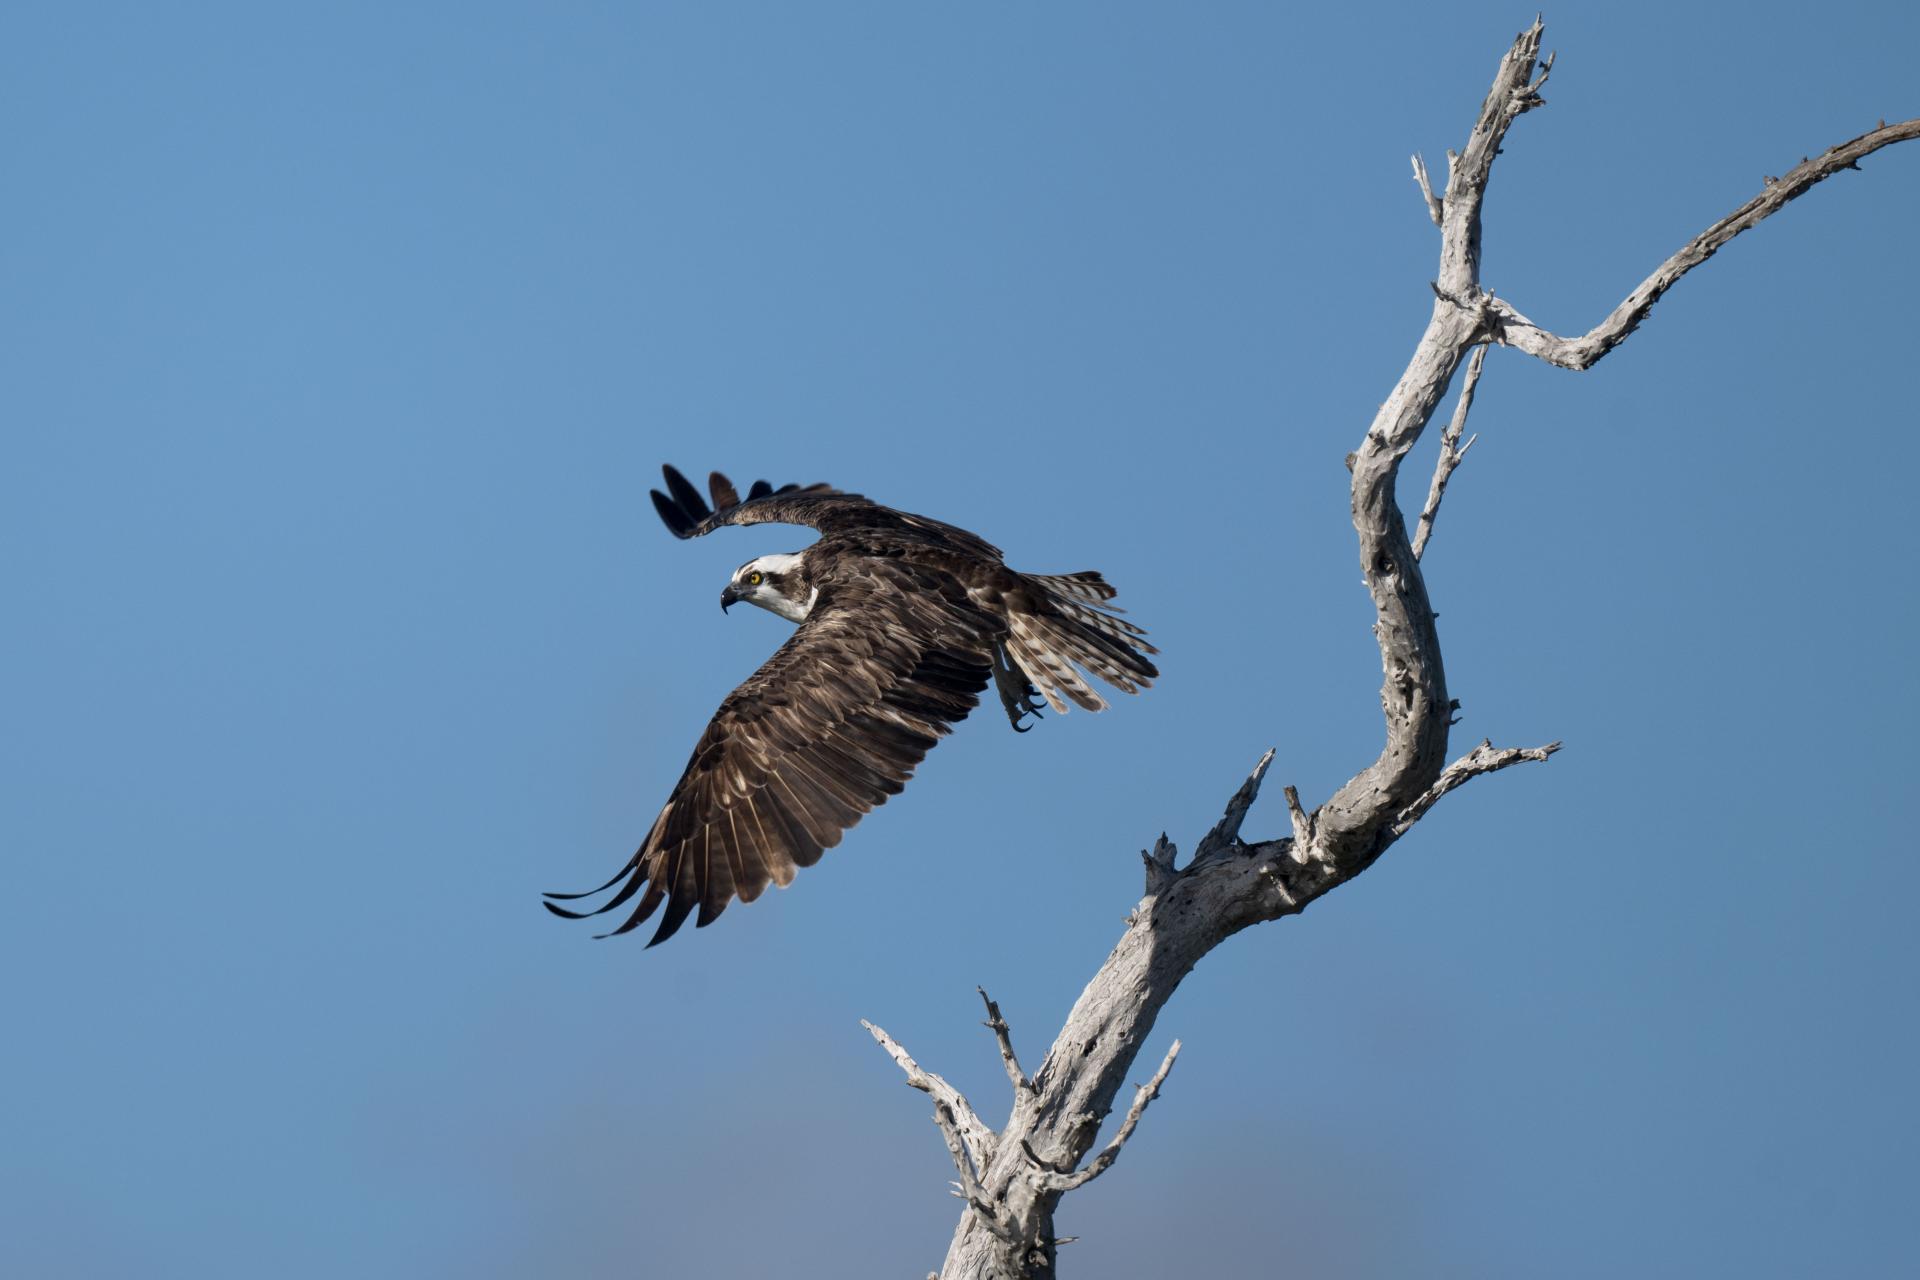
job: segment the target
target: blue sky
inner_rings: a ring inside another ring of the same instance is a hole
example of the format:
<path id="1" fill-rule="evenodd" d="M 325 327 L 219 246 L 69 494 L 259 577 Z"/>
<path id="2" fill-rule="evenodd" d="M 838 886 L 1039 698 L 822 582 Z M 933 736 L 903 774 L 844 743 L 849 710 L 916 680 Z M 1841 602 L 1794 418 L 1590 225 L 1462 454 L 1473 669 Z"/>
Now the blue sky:
<path id="1" fill-rule="evenodd" d="M 1164 828 L 1187 850 L 1264 748 L 1277 784 L 1248 829 L 1283 831 L 1277 783 L 1320 801 L 1378 749 L 1377 674 L 1341 468 L 1424 323 L 1436 246 L 1406 164 L 1458 144 L 1523 9 L 1485 6 L 1052 5 L 57 5 L 14 11 L 1 44 L 0 558 L 5 566 L 6 1115 L 0 1153 L 0 1272 L 39 1276 L 922 1275 L 939 1261 L 956 1209 L 928 1109 L 857 1027 L 871 1017 L 998 1118 L 1006 1088 L 972 990 L 985 983 L 1035 1061 L 1140 892 L 1137 852 Z M 1889 1275 L 1911 1266 L 1916 1117 L 1914 772 L 1913 375 L 1920 153 L 1893 149 L 1803 199 L 1684 282 L 1621 351 L 1579 377 L 1495 351 L 1427 566 L 1467 745 L 1566 740 L 1562 755 L 1456 794 L 1374 870 L 1297 919 L 1240 936 L 1199 967 L 1156 1030 L 1187 1050 L 1123 1160 L 1062 1210 L 1070 1274 L 1524 1277 Z M 781 640 L 785 623 L 711 605 L 734 564 L 808 539 L 778 527 L 677 544 L 645 501 L 659 464 L 841 485 L 982 531 L 1021 569 L 1103 569 L 1163 650 L 1165 679 L 1143 698 L 1016 737 L 983 713 L 931 756 L 913 785 L 792 886 L 652 952 L 549 919 L 537 894 L 598 883 L 643 834 L 715 703 Z M 1547 13 L 1551 105 L 1515 127 L 1487 206 L 1486 282 L 1545 325 L 1583 330 L 1676 246 L 1803 155 L 1919 108 L 1912 6 L 1610 5 Z"/>

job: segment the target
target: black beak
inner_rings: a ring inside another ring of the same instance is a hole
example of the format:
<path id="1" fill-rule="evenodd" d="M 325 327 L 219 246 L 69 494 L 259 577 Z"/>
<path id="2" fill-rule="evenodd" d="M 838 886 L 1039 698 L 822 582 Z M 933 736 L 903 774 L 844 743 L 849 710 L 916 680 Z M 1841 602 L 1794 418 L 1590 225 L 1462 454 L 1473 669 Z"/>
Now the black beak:
<path id="1" fill-rule="evenodd" d="M 732 604 L 738 602 L 742 597 L 738 594 L 733 585 L 729 585 L 722 593 L 720 601 L 723 613 L 727 611 Z"/>

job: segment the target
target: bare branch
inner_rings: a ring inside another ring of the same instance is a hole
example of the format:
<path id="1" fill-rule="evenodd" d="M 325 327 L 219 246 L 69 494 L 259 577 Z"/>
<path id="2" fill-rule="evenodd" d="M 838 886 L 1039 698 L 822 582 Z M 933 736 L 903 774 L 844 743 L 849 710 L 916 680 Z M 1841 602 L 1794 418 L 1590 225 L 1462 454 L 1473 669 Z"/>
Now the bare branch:
<path id="1" fill-rule="evenodd" d="M 1533 761 L 1542 762 L 1561 749 L 1562 744 L 1557 741 L 1542 747 L 1493 749 L 1490 740 L 1483 740 L 1472 752 L 1448 765 L 1430 788 L 1398 815 L 1393 825 L 1396 835 L 1403 834 L 1422 818 L 1447 793 L 1475 777 L 1504 769 L 1518 763 Z"/>
<path id="2" fill-rule="evenodd" d="M 1147 1084 L 1140 1086 L 1121 1127 L 1106 1147 L 1085 1167 L 1074 1173 L 1062 1173 L 1047 1166 L 1023 1142 L 1023 1150 L 1045 1188 L 1055 1192 L 1070 1191 L 1086 1184 L 1110 1168 L 1133 1133 L 1148 1104 L 1157 1096 L 1180 1051 L 1181 1043 L 1176 1038 L 1156 1073 Z"/>
<path id="3" fill-rule="evenodd" d="M 1312 821 L 1303 809 L 1296 788 L 1290 785 L 1284 789 L 1293 834 L 1290 854 L 1296 863 L 1304 865 L 1314 854 Z"/>
<path id="4" fill-rule="evenodd" d="M 1149 897 L 1161 893 L 1179 874 L 1174 865 L 1178 850 L 1163 831 L 1156 841 L 1152 851 L 1142 851 L 1141 855 L 1145 868 L 1145 892 Z"/>
<path id="5" fill-rule="evenodd" d="M 1199 841 L 1193 860 L 1198 862 L 1230 849 L 1238 841 L 1240 829 L 1247 813 L 1258 796 L 1262 781 L 1274 757 L 1275 749 L 1269 748 L 1257 763 L 1255 768 L 1230 799 L 1220 821 Z"/>
<path id="6" fill-rule="evenodd" d="M 1439 457 L 1426 501 L 1418 522 L 1411 550 L 1416 560 L 1422 557 L 1450 477 L 1478 435 L 1461 445 L 1460 441 L 1485 359 L 1487 347 L 1476 347 L 1470 360 L 1452 418 L 1441 436 Z"/>
<path id="7" fill-rule="evenodd" d="M 1545 100 L 1539 97 L 1539 90 L 1544 86 L 1548 79 L 1557 56 L 1557 50 L 1549 53 L 1540 66 L 1539 74 L 1527 87 L 1525 94 L 1529 100 L 1522 110 L 1526 110 L 1545 105 Z M 1537 17 L 1536 26 L 1541 20 Z"/>
<path id="8" fill-rule="evenodd" d="M 1417 152 L 1412 155 L 1411 160 L 1415 180 L 1418 185 L 1432 221 L 1437 227 L 1443 225 L 1443 209 L 1442 200 L 1435 195 L 1431 187 L 1428 172 L 1422 155 Z"/>
<path id="9" fill-rule="evenodd" d="M 909 1086 L 930 1095 L 936 1103 L 936 1114 L 943 1108 L 953 1120 L 974 1158 L 982 1165 L 990 1161 L 995 1150 L 996 1136 L 979 1118 L 963 1095 L 940 1076 L 924 1070 L 885 1030 L 862 1018 L 861 1024 L 904 1072 Z"/>
<path id="10" fill-rule="evenodd" d="M 1544 104 L 1537 91 L 1544 79 L 1532 79 L 1542 39 L 1542 23 L 1537 19 L 1533 26 L 1518 35 L 1504 56 L 1465 147 L 1450 162 L 1439 286 L 1451 297 L 1465 297 L 1477 286 L 1480 250 L 1480 211 L 1489 172 L 1511 122 L 1527 111 Z"/>
<path id="11" fill-rule="evenodd" d="M 941 1131 L 959 1176 L 956 1196 L 965 1200 L 980 1217 L 992 1233 L 1004 1240 L 1014 1239 L 1011 1230 L 1000 1220 L 1000 1216 L 981 1188 L 973 1162 L 959 1133 L 955 1115 L 945 1102 L 937 1101 L 934 1118 Z"/>
<path id="12" fill-rule="evenodd" d="M 1487 301 L 1494 339 L 1562 368 L 1586 370 L 1627 338 L 1665 292 L 1689 271 L 1711 258 L 1722 246 L 1837 172 L 1857 168 L 1857 161 L 1890 144 L 1920 138 L 1920 118 L 1881 126 L 1828 149 L 1818 157 L 1802 161 L 1779 179 L 1768 178 L 1762 192 L 1706 229 L 1658 267 L 1599 324 L 1580 338 L 1565 338 L 1539 328 L 1508 303 L 1490 297 Z"/>
<path id="13" fill-rule="evenodd" d="M 1538 20 L 1504 54 L 1466 145 L 1452 162 L 1443 221 L 1439 271 L 1429 322 L 1398 382 L 1374 418 L 1352 460 L 1351 505 L 1362 573 L 1377 612 L 1374 633 L 1382 657 L 1385 741 L 1375 761 L 1354 776 L 1314 813 L 1305 851 L 1297 844 L 1304 823 L 1296 817 L 1296 863 L 1307 850 L 1332 864 L 1342 880 L 1362 871 L 1392 843 L 1391 821 L 1432 783 L 1446 762 L 1449 700 L 1434 615 L 1396 496 L 1397 470 L 1424 430 L 1469 348 L 1483 339 L 1483 320 L 1477 307 L 1482 204 L 1491 167 L 1512 120 L 1539 104 L 1535 74 L 1542 33 Z"/>
<path id="14" fill-rule="evenodd" d="M 996 1002 L 989 998 L 983 987 L 976 987 L 984 1003 L 989 1018 L 985 1025 L 994 1032 L 1008 1078 L 1017 1093 L 1033 1091 L 1033 1083 L 1021 1070 L 1010 1039 L 1010 1031 Z"/>

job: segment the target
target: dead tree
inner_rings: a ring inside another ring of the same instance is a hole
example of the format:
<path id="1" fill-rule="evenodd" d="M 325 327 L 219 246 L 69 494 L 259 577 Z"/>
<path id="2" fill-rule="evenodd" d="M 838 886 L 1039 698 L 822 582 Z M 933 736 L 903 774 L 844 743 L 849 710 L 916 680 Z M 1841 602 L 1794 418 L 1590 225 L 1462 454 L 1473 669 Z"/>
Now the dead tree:
<path id="1" fill-rule="evenodd" d="M 1627 338 L 1667 289 L 1729 241 L 1827 178 L 1887 145 L 1920 136 L 1920 119 L 1880 126 L 1764 181 L 1762 192 L 1700 234 L 1658 267 L 1588 334 L 1568 338 L 1545 331 L 1480 284 L 1481 211 L 1490 171 L 1512 122 L 1538 106 L 1553 60 L 1539 58 L 1543 26 L 1538 21 L 1507 50 L 1463 149 L 1449 152 L 1445 191 L 1436 194 L 1421 156 L 1412 160 L 1415 181 L 1442 239 L 1430 319 L 1405 370 L 1348 461 L 1362 572 L 1376 609 L 1374 631 L 1383 663 L 1384 746 L 1378 758 L 1311 812 L 1285 787 L 1291 831 L 1275 839 L 1247 842 L 1239 834 L 1273 754 L 1261 759 L 1183 867 L 1164 834 L 1145 858 L 1145 894 L 1129 916 L 1127 929 L 1079 998 L 1036 1073 L 1024 1073 L 997 1005 L 981 993 L 1014 1096 L 1010 1119 L 995 1133 L 951 1084 L 920 1066 L 882 1028 L 865 1024 L 914 1087 L 928 1094 L 957 1173 L 955 1194 L 966 1201 L 941 1273 L 948 1280 L 1053 1276 L 1055 1269 L 1054 1213 L 1061 1196 L 1109 1170 L 1172 1068 L 1180 1046 L 1174 1041 L 1147 1082 L 1137 1088 L 1115 1137 L 1089 1159 L 1094 1142 L 1162 1008 L 1203 955 L 1243 928 L 1291 915 L 1366 870 L 1453 788 L 1523 761 L 1546 761 L 1560 745 L 1497 749 L 1487 740 L 1448 764 L 1451 710 L 1433 612 L 1420 565 L 1449 477 L 1473 440 L 1460 441 L 1488 345 L 1507 346 L 1567 369 L 1585 370 Z M 1464 361 L 1467 370 L 1412 538 L 1395 496 L 1399 466 L 1419 439 Z"/>

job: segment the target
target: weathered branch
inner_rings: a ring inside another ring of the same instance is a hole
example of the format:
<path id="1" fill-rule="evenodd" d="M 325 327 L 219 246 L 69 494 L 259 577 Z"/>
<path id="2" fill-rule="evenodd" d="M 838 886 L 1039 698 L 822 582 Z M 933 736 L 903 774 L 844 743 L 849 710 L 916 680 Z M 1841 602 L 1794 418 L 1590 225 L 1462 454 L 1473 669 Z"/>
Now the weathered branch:
<path id="1" fill-rule="evenodd" d="M 1662 295 L 1689 271 L 1708 260 L 1725 244 L 1837 172 L 1857 168 L 1859 160 L 1893 143 L 1920 138 L 1920 118 L 1880 126 L 1829 149 L 1816 158 L 1802 160 L 1782 177 L 1765 177 L 1762 192 L 1706 229 L 1659 266 L 1598 325 L 1579 338 L 1562 337 L 1540 328 L 1509 304 L 1492 296 L 1486 299 L 1494 339 L 1557 366 L 1575 370 L 1587 369 L 1629 337 Z"/>
<path id="2" fill-rule="evenodd" d="M 1477 438 L 1477 434 L 1461 445 L 1460 441 L 1485 359 L 1486 346 L 1474 348 L 1452 418 L 1441 436 L 1439 457 L 1426 501 L 1418 521 L 1412 547 L 1414 558 L 1421 559 L 1428 541 L 1451 475 Z"/>
<path id="3" fill-rule="evenodd" d="M 861 1024 L 904 1072 L 908 1086 L 931 1095 L 936 1105 L 936 1116 L 943 1110 L 949 1115 L 975 1161 L 983 1165 L 992 1159 L 995 1149 L 994 1132 L 980 1120 L 965 1097 L 939 1075 L 926 1071 L 883 1029 L 862 1018 Z"/>
<path id="4" fill-rule="evenodd" d="M 1416 151 L 1411 158 L 1414 176 L 1428 210 L 1431 221 L 1437 226 L 1443 226 L 1443 207 L 1441 199 L 1436 196 L 1431 187 L 1424 157 Z"/>
<path id="5" fill-rule="evenodd" d="M 1436 197 L 1420 157 L 1413 158 L 1416 183 L 1443 236 L 1429 319 L 1405 369 L 1350 458 L 1351 511 L 1383 669 L 1381 696 L 1385 740 L 1377 758 L 1310 813 L 1287 786 L 1290 835 L 1248 843 L 1240 834 L 1274 754 L 1264 755 L 1182 869 L 1165 834 L 1145 853 L 1145 895 L 1126 918 L 1126 929 L 1073 1007 L 1038 1071 L 1022 1073 L 996 1005 L 985 1002 L 1014 1094 L 1012 1112 L 999 1134 L 984 1133 L 963 1098 L 868 1024 L 914 1085 L 932 1094 L 970 1207 L 957 1226 L 942 1273 L 946 1280 L 1045 1280 L 1053 1275 L 1057 1243 L 1051 1226 L 1058 1198 L 1109 1169 L 1171 1069 L 1178 1043 L 1134 1101 L 1113 1142 L 1082 1166 L 1160 1012 L 1186 974 L 1214 947 L 1243 928 L 1292 914 L 1364 871 L 1450 792 L 1476 777 L 1525 761 L 1544 761 L 1561 746 L 1495 749 L 1489 741 L 1447 764 L 1451 711 L 1435 622 L 1420 562 L 1451 473 L 1471 442 L 1460 443 L 1489 342 L 1502 342 L 1570 367 L 1585 368 L 1624 338 L 1665 289 L 1723 243 L 1835 171 L 1892 142 L 1920 135 L 1920 121 L 1882 127 L 1803 164 L 1678 253 L 1586 338 L 1568 340 L 1546 333 L 1481 288 L 1479 276 L 1481 212 L 1491 166 L 1514 119 L 1538 107 L 1553 59 L 1539 60 L 1542 27 L 1537 21 L 1506 51 L 1464 147 L 1449 152 L 1446 190 Z M 1426 429 L 1468 352 L 1472 354 L 1415 538 L 1411 539 L 1395 493 L 1399 467 Z"/>
<path id="6" fill-rule="evenodd" d="M 1518 36 L 1503 58 L 1465 147 L 1456 155 L 1450 152 L 1439 285 L 1443 294 L 1463 298 L 1479 281 L 1481 205 L 1491 167 L 1510 124 L 1523 113 L 1545 104 L 1539 93 L 1552 63 L 1550 58 L 1537 79 L 1533 77 L 1544 32 L 1539 21 Z"/>
<path id="7" fill-rule="evenodd" d="M 1176 1039 L 1170 1047 L 1161 1065 L 1147 1084 L 1140 1086 L 1121 1127 L 1110 1142 L 1085 1168 L 1073 1173 L 1065 1173 L 1047 1168 L 1024 1142 L 1023 1151 L 1030 1163 L 1040 1170 L 1039 1179 L 1049 1190 L 1060 1192 L 1076 1189 L 1091 1181 L 1110 1168 L 1133 1133 L 1148 1104 L 1156 1098 L 1180 1051 L 1181 1043 Z"/>
<path id="8" fill-rule="evenodd" d="M 940 1129 L 959 1177 L 955 1185 L 954 1195 L 966 1201 L 991 1233 L 1001 1240 L 1011 1242 L 1017 1239 L 1011 1229 L 1001 1221 L 998 1210 L 987 1199 L 978 1179 L 977 1169 L 958 1129 L 958 1122 L 950 1106 L 945 1101 L 936 1101 L 934 1119 Z"/>
<path id="9" fill-rule="evenodd" d="M 1141 855 L 1145 868 L 1145 894 L 1150 897 L 1156 895 L 1168 886 L 1178 875 L 1175 865 L 1177 850 L 1163 831 L 1157 839 L 1151 851 L 1142 851 Z M 1127 923 L 1133 923 L 1130 915 Z"/>
<path id="10" fill-rule="evenodd" d="M 1490 740 L 1483 740 L 1472 752 L 1448 765 L 1431 787 L 1395 818 L 1396 834 L 1404 834 L 1445 795 L 1475 777 L 1498 771 L 1522 762 L 1543 762 L 1563 747 L 1558 741 L 1536 748 L 1493 748 Z"/>
<path id="11" fill-rule="evenodd" d="M 1309 858 L 1326 863 L 1336 883 L 1360 873 L 1396 839 L 1390 821 L 1432 783 L 1444 765 L 1450 708 L 1434 615 L 1394 492 L 1399 466 L 1431 418 L 1465 352 L 1479 339 L 1480 315 L 1460 301 L 1478 293 L 1482 203 L 1491 166 L 1512 121 L 1538 105 L 1546 69 L 1535 78 L 1542 31 L 1538 22 L 1518 37 L 1502 59 L 1469 139 L 1452 163 L 1444 206 L 1440 267 L 1429 322 L 1408 365 L 1353 455 L 1351 509 L 1360 547 L 1361 568 L 1376 609 L 1375 637 L 1382 655 L 1386 741 L 1376 762 L 1356 775 L 1310 817 Z"/>
<path id="12" fill-rule="evenodd" d="M 1303 808 L 1296 788 L 1289 784 L 1283 790 L 1293 835 L 1289 853 L 1296 863 L 1305 864 L 1313 854 L 1313 827 L 1312 820 Z"/>
<path id="13" fill-rule="evenodd" d="M 1230 799 L 1220 821 L 1203 836 L 1196 849 L 1194 857 L 1195 862 L 1213 857 L 1231 849 L 1238 840 L 1241 827 L 1245 817 L 1258 795 L 1262 781 L 1274 757 L 1274 750 L 1269 748 L 1249 776 Z"/>
<path id="14" fill-rule="evenodd" d="M 997 1003 L 988 997 L 983 987 L 976 987 L 977 991 L 984 1003 L 988 1016 L 986 1026 L 994 1032 L 1009 1081 L 1017 1092 L 1030 1092 L 1033 1088 L 1032 1083 L 1021 1070 L 1010 1039 L 1010 1030 Z"/>

